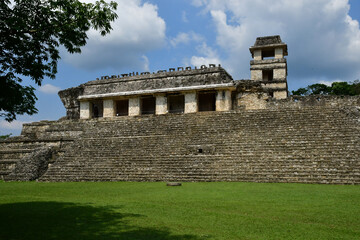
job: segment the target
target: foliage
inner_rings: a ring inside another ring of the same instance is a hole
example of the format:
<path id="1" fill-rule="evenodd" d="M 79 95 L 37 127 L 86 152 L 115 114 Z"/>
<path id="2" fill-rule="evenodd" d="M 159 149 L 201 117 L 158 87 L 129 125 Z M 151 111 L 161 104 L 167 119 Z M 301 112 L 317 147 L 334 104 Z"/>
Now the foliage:
<path id="1" fill-rule="evenodd" d="M 2 139 L 6 139 L 10 137 L 12 134 L 8 134 L 6 135 L 0 135 L 0 141 Z"/>
<path id="2" fill-rule="evenodd" d="M 308 89 L 306 88 L 299 88 L 298 90 L 294 90 L 292 91 L 292 95 L 298 95 L 302 96 L 307 95 L 308 91 Z"/>
<path id="3" fill-rule="evenodd" d="M 204 183 L 183 183 L 181 187 L 167 187 L 165 183 L 99 182 L 57 183 L 25 182 L 5 182 L 0 184 L 0 239 L 84 239 L 88 240 L 97 239 L 147 239 L 183 240 L 212 239 L 357 239 L 360 235 L 360 186 L 301 184 L 242 183 L 228 182 Z"/>
<path id="4" fill-rule="evenodd" d="M 82 3 L 77 0 L 15 0 L 13 4 L 8 0 L 1 0 L 0 6 L 0 117 L 4 117 L 6 121 L 11 121 L 15 119 L 17 114 L 33 114 L 37 112 L 35 105 L 37 99 L 35 95 L 35 88 L 31 86 L 22 86 L 22 77 L 28 77 L 40 86 L 45 76 L 54 79 L 57 72 L 57 63 L 60 58 L 58 50 L 61 44 L 69 53 L 81 53 L 81 47 L 86 44 L 87 36 L 87 31 L 91 28 L 100 31 L 101 35 L 106 35 L 112 29 L 110 24 L 117 16 L 115 12 L 117 5 L 115 2 L 106 3 L 104 0 L 98 1 L 94 4 L 90 3 Z"/>
<path id="5" fill-rule="evenodd" d="M 360 82 L 359 80 L 355 80 L 355 81 L 349 84 L 348 82 L 335 82 L 330 86 L 328 86 L 324 84 L 316 84 L 310 85 L 305 88 L 299 88 L 298 90 L 292 91 L 293 96 L 294 95 L 299 95 L 303 96 L 308 95 L 348 95 L 352 96 L 356 95 L 360 95 Z"/>

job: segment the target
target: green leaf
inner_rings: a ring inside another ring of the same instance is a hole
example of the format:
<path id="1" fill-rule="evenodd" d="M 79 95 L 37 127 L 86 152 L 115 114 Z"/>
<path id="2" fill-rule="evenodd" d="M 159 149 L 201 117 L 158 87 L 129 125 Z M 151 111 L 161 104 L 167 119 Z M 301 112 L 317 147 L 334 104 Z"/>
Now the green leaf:
<path id="1" fill-rule="evenodd" d="M 33 80 L 35 84 L 40 86 L 44 78 L 47 77 L 54 79 L 57 72 L 57 64 L 60 57 L 58 49 L 60 45 L 64 46 L 67 51 L 71 53 L 81 53 L 81 47 L 85 45 L 88 39 L 87 32 L 90 28 L 97 29 L 103 35 L 109 34 L 111 28 L 111 22 L 118 18 L 115 12 L 117 5 L 115 2 L 108 3 L 102 0 L 92 4 L 83 3 L 77 0 L 51 0 L 47 1 L 37 0 L 16 0 L 13 4 L 8 0 L 2 0 L 0 5 L 0 81 L 2 88 L 0 91 L 0 117 L 4 117 L 8 121 L 14 120 L 18 114 L 33 114 L 38 112 L 35 106 L 36 98 L 33 87 L 20 85 L 22 81 L 21 77 L 28 77 Z"/>

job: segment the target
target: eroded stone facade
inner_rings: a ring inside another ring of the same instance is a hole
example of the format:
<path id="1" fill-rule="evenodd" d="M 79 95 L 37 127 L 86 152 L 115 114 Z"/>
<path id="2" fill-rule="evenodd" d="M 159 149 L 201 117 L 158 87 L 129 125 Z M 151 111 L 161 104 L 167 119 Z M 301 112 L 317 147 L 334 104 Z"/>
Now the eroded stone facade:
<path id="1" fill-rule="evenodd" d="M 135 73 L 109 76 L 58 92 L 67 112 L 67 116 L 58 121 L 46 121 L 24 124 L 21 135 L 0 142 L 0 178 L 6 180 L 73 181 L 234 181 L 360 184 L 360 156 L 358 151 L 360 142 L 360 97 L 330 96 L 288 97 L 287 88 L 287 47 L 278 36 L 258 38 L 250 49 L 253 59 L 250 63 L 251 80 L 235 80 L 220 66 L 211 65 L 193 69 L 191 67 L 163 70 L 156 73 Z"/>
<path id="2" fill-rule="evenodd" d="M 255 109 L 258 104 L 247 101 L 251 99 L 255 99 L 259 94 L 266 95 L 270 98 L 283 99 L 287 97 L 287 63 L 284 57 L 287 56 L 287 45 L 281 41 L 280 36 L 259 37 L 250 51 L 254 59 L 250 62 L 251 80 L 260 84 L 256 91 L 248 91 L 242 85 L 247 85 L 249 80 L 233 80 L 223 67 L 212 64 L 198 68 L 185 67 L 172 68 L 154 73 L 134 73 L 108 76 L 104 76 L 99 79 L 81 85 L 77 87 L 64 90 L 59 93 L 67 110 L 67 119 L 88 119 L 100 117 L 109 118 L 119 116 L 138 116 L 144 114 L 151 114 L 160 115 L 172 113 L 192 113 L 200 111 L 229 111 L 237 107 L 237 103 L 250 104 L 244 108 L 249 109 Z M 124 103 L 117 100 L 128 101 L 128 110 L 124 110 Z M 245 99 L 237 99 L 233 96 L 241 97 L 246 95 Z M 176 105 L 177 110 L 169 109 Z M 263 104 L 259 104 L 259 109 L 263 108 Z M 181 95 L 178 99 L 173 95 Z M 244 89 L 242 93 L 239 89 Z"/>

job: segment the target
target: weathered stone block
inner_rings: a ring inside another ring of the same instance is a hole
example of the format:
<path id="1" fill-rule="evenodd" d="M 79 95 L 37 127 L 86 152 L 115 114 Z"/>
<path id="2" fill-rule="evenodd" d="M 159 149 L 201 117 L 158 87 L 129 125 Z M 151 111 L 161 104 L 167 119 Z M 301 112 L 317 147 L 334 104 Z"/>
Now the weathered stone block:
<path id="1" fill-rule="evenodd" d="M 80 85 L 80 86 L 60 91 L 58 93 L 59 96 L 66 109 L 66 118 L 69 119 L 79 119 L 80 117 L 80 103 L 78 99 L 78 97 L 82 94 L 83 94 L 84 89 L 82 85 Z"/>
<path id="2" fill-rule="evenodd" d="M 284 68 L 280 69 L 274 69 L 274 79 L 285 79 L 286 77 L 286 69 Z"/>
<path id="3" fill-rule="evenodd" d="M 246 111 L 247 110 L 253 110 L 266 109 L 267 104 L 266 99 L 267 101 L 268 97 L 266 94 L 260 93 L 242 93 L 244 94 L 239 94 L 238 99 L 238 106 L 240 107 L 244 107 Z"/>
<path id="4" fill-rule="evenodd" d="M 231 109 L 232 104 L 231 99 L 231 91 L 227 90 L 221 90 L 223 91 L 218 91 L 216 97 L 216 111 L 230 111 Z"/>
<path id="5" fill-rule="evenodd" d="M 286 99 L 287 97 L 287 91 L 274 91 L 274 98 L 277 99 Z"/>
<path id="6" fill-rule="evenodd" d="M 187 113 L 193 113 L 198 111 L 197 96 L 196 92 L 191 92 L 189 93 L 185 93 L 185 108 L 184 112 Z"/>
<path id="7" fill-rule="evenodd" d="M 167 99 L 165 95 L 156 95 L 156 114 L 159 115 L 166 114 L 168 111 Z"/>
<path id="8" fill-rule="evenodd" d="M 105 118 L 114 117 L 115 115 L 115 104 L 114 100 L 110 99 L 106 100 L 104 100 L 103 103 L 103 117 Z"/>
<path id="9" fill-rule="evenodd" d="M 262 75 L 262 70 L 251 70 L 251 80 L 261 81 L 263 76 Z"/>
<path id="10" fill-rule="evenodd" d="M 130 98 L 129 101 L 129 116 L 136 116 L 140 115 L 141 112 L 139 111 L 141 110 L 140 107 L 140 98 L 138 97 L 133 97 L 135 98 Z"/>
<path id="11" fill-rule="evenodd" d="M 80 119 L 90 119 L 92 114 L 91 103 L 87 101 L 83 101 L 81 102 L 80 103 Z"/>

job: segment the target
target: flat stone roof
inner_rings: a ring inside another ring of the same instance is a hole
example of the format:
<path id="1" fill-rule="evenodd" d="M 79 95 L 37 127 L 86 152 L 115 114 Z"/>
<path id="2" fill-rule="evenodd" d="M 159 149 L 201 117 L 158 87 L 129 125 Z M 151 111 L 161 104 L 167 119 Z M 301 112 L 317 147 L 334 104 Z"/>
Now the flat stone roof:
<path id="1" fill-rule="evenodd" d="M 280 36 L 279 35 L 275 35 L 273 36 L 257 37 L 256 41 L 255 42 L 254 46 L 263 46 L 275 44 L 284 44 L 281 40 Z"/>
<path id="2" fill-rule="evenodd" d="M 179 87 L 173 88 L 169 88 L 153 89 L 145 90 L 131 91 L 123 92 L 105 93 L 101 94 L 83 95 L 78 97 L 79 100 L 97 99 L 100 98 L 108 98 L 124 96 L 138 95 L 142 95 L 158 93 L 162 93 L 181 92 L 185 91 L 206 90 L 210 90 L 223 89 L 234 88 L 235 90 L 235 85 L 234 81 L 229 83 L 219 84 L 214 84 L 195 86 Z"/>
<path id="3" fill-rule="evenodd" d="M 228 78 L 232 80 L 232 76 L 228 73 L 227 73 L 225 69 L 220 66 L 216 66 L 215 64 L 209 64 L 209 66 L 202 65 L 200 68 L 182 67 L 173 68 L 169 68 L 169 70 L 161 70 L 152 73 L 148 72 L 134 72 L 126 74 L 113 75 L 107 76 L 103 76 L 100 78 L 95 79 L 97 80 L 89 81 L 83 85 L 96 85 L 112 83 L 119 82 L 119 81 L 124 82 L 132 81 L 147 80 L 151 81 L 151 80 L 164 78 L 175 77 L 189 77 L 193 75 L 217 73 L 220 72 L 225 74 Z"/>
<path id="4" fill-rule="evenodd" d="M 258 49 L 265 50 L 277 48 L 282 48 L 284 51 L 284 56 L 286 56 L 288 55 L 287 44 L 283 43 L 279 35 L 275 35 L 273 36 L 257 37 L 257 38 L 253 46 L 249 49 L 253 57 L 253 52 Z"/>
<path id="5" fill-rule="evenodd" d="M 78 99 L 103 98 L 114 96 L 122 96 L 159 93 L 168 92 L 186 91 L 204 89 L 214 89 L 225 88 L 233 86 L 233 77 L 221 67 L 214 64 L 207 66 L 203 65 L 199 68 L 193 69 L 189 67 L 170 68 L 169 70 L 161 70 L 155 73 L 134 73 L 108 76 L 104 76 L 98 80 L 90 81 L 79 86 L 83 91 L 78 95 Z M 68 88 L 65 92 L 70 90 Z"/>

